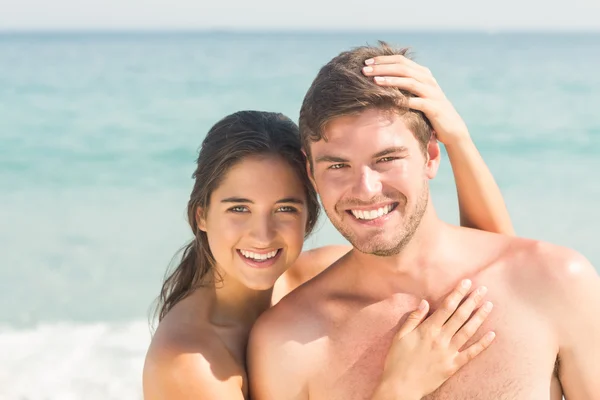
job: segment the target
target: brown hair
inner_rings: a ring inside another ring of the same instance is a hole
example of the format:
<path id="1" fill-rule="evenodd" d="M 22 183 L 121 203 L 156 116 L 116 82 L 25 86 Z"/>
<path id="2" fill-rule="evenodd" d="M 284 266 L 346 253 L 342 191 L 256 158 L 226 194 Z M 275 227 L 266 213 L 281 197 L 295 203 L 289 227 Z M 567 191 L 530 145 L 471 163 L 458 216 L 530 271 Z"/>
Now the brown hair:
<path id="1" fill-rule="evenodd" d="M 279 156 L 288 162 L 298 175 L 303 183 L 307 201 L 308 217 L 306 229 L 306 237 L 310 234 L 317 221 L 320 210 L 317 195 L 308 178 L 306 171 L 306 160 L 301 150 L 301 144 L 297 125 L 287 117 L 278 113 L 254 111 L 240 111 L 225 117 L 214 125 L 207 134 L 202 144 L 197 161 L 197 167 L 193 175 L 195 180 L 188 204 L 187 215 L 194 239 L 184 248 L 180 263 L 164 281 L 158 300 L 156 313 L 160 322 L 173 306 L 190 294 L 198 287 L 208 284 L 215 262 L 208 243 L 207 234 L 199 229 L 196 220 L 198 208 L 206 210 L 212 193 L 220 184 L 232 166 L 249 156 L 270 154 Z"/>
<path id="2" fill-rule="evenodd" d="M 409 127 L 425 152 L 432 133 L 430 124 L 426 117 L 420 112 L 409 109 L 407 105 L 407 97 L 412 97 L 412 94 L 392 87 L 383 87 L 374 83 L 371 78 L 364 75 L 362 71 L 367 59 L 379 56 L 398 55 L 409 57 L 407 48 L 397 49 L 393 48 L 383 41 L 379 41 L 379 46 L 362 46 L 341 53 L 321 68 L 305 96 L 301 109 L 299 121 L 301 139 L 303 147 L 310 159 L 310 143 L 325 139 L 324 130 L 328 122 L 339 117 L 358 114 L 370 108 L 393 111 L 403 115 Z"/>

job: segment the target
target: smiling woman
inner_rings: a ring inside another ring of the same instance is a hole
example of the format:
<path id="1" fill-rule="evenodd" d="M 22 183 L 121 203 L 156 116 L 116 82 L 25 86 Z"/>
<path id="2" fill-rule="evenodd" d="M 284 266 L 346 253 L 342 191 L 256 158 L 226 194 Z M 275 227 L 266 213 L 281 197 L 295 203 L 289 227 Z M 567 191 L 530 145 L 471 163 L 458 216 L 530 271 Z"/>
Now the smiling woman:
<path id="1" fill-rule="evenodd" d="M 317 220 L 319 208 L 316 196 L 304 172 L 305 162 L 301 152 L 297 128 L 293 122 L 281 114 L 249 111 L 242 111 L 224 118 L 209 131 L 202 145 L 194 174 L 195 182 L 188 204 L 188 221 L 195 238 L 184 250 L 181 263 L 164 283 L 159 300 L 159 322 L 180 301 L 197 288 L 214 282 L 216 278 L 229 279 L 227 273 L 236 253 L 230 250 L 241 245 L 248 247 L 236 249 L 262 253 L 277 240 L 290 246 L 285 252 L 287 256 L 297 258 L 305 235 L 310 233 Z M 286 242 L 280 235 L 281 229 L 289 230 L 292 220 L 295 237 Z M 271 287 L 277 277 L 273 276 Z M 292 207 L 295 213 L 289 212 Z"/>
<path id="2" fill-rule="evenodd" d="M 194 176 L 195 182 L 188 204 L 188 220 L 195 239 L 184 248 L 181 262 L 163 284 L 157 310 L 159 325 L 149 349 L 144 369 L 144 395 L 146 399 L 185 398 L 180 396 L 195 394 L 216 398 L 238 399 L 247 396 L 247 380 L 245 370 L 245 348 L 249 331 L 257 317 L 271 305 L 274 284 L 299 257 L 305 237 L 311 232 L 318 218 L 319 208 L 317 198 L 305 171 L 306 161 L 301 151 L 297 125 L 281 114 L 252 111 L 241 111 L 224 118 L 212 127 L 202 144 Z"/>

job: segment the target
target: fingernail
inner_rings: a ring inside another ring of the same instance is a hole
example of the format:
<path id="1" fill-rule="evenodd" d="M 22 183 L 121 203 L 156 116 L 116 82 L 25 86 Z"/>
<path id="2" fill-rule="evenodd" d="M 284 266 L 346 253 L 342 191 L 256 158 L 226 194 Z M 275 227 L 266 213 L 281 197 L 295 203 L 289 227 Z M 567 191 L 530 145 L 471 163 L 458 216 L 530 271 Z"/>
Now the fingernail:
<path id="1" fill-rule="evenodd" d="M 495 332 L 491 331 L 493 332 L 489 332 L 487 335 L 488 340 L 492 340 L 494 339 L 496 335 Z"/>
<path id="2" fill-rule="evenodd" d="M 427 304 L 425 300 L 422 300 L 419 305 L 418 309 L 421 311 L 424 311 L 426 307 L 426 303 Z"/>
<path id="3" fill-rule="evenodd" d="M 365 62 L 366 65 L 369 65 L 374 64 L 374 59 L 367 59 Z"/>
<path id="4" fill-rule="evenodd" d="M 485 312 L 490 312 L 492 310 L 493 306 L 493 304 L 489 301 L 484 304 L 483 308 Z"/>
<path id="5" fill-rule="evenodd" d="M 372 72 L 373 70 L 373 68 L 368 66 L 366 67 L 364 67 L 363 70 L 365 72 Z"/>
<path id="6" fill-rule="evenodd" d="M 374 77 L 374 80 L 377 82 L 383 82 L 386 80 L 384 79 L 386 78 L 382 77 L 377 76 L 379 77 Z"/>
<path id="7" fill-rule="evenodd" d="M 471 285 L 471 281 L 468 279 L 466 279 L 461 282 L 461 286 L 466 289 L 470 287 Z"/>
<path id="8" fill-rule="evenodd" d="M 488 289 L 486 288 L 488 287 L 483 286 L 478 289 L 477 294 L 480 296 L 482 296 L 486 294 Z"/>

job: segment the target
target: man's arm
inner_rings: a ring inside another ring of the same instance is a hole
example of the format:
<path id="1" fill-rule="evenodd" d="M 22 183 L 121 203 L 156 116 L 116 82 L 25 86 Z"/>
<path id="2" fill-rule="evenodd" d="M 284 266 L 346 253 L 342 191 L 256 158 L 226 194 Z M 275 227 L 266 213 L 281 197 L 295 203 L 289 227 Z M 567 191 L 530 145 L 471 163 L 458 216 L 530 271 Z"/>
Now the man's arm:
<path id="1" fill-rule="evenodd" d="M 308 400 L 307 373 L 307 358 L 302 343 L 294 340 L 286 340 L 285 335 L 291 321 L 276 320 L 271 314 L 272 309 L 263 314 L 255 324 L 250 335 L 247 353 L 247 365 L 250 393 L 250 399 L 255 400 Z"/>
<path id="2" fill-rule="evenodd" d="M 555 312 L 553 316 L 554 320 L 558 325 L 559 338 L 558 371 L 565 398 L 569 400 L 595 400 L 600 396 L 600 278 L 590 263 L 582 256 L 573 252 L 556 270 L 552 276 L 552 285 L 555 291 L 549 295 L 555 300 L 553 304 Z"/>

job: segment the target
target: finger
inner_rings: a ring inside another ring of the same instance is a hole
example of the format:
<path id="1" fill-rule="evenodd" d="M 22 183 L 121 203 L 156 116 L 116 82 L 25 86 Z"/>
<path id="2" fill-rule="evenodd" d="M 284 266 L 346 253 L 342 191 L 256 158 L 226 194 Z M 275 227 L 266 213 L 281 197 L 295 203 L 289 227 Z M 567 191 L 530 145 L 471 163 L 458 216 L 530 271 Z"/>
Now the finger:
<path id="1" fill-rule="evenodd" d="M 421 98 L 428 98 L 436 96 L 432 87 L 417 80 L 413 78 L 389 76 L 375 76 L 374 81 L 377 85 L 388 87 L 394 87 L 411 93 Z"/>
<path id="2" fill-rule="evenodd" d="M 462 327 L 454 336 L 451 341 L 451 344 L 454 348 L 459 349 L 470 339 L 471 339 L 489 315 L 492 310 L 493 306 L 492 302 L 486 302 L 483 306 L 479 308 L 473 317 L 467 322 Z"/>
<path id="3" fill-rule="evenodd" d="M 375 57 L 365 60 L 365 65 L 372 65 L 399 64 L 403 64 L 407 66 L 422 70 L 430 75 L 432 75 L 429 69 L 421 65 L 407 57 L 402 55 L 391 55 L 387 56 L 379 56 Z"/>
<path id="4" fill-rule="evenodd" d="M 471 293 L 465 302 L 461 304 L 458 308 L 444 325 L 442 329 L 443 334 L 447 336 L 450 340 L 457 332 L 465 323 L 470 318 L 474 311 L 480 304 L 487 291 L 487 287 L 483 286 Z"/>
<path id="5" fill-rule="evenodd" d="M 441 328 L 456 310 L 462 300 L 468 292 L 471 286 L 471 281 L 467 279 L 461 282 L 445 299 L 441 307 L 432 314 L 424 323 L 432 327 Z"/>
<path id="6" fill-rule="evenodd" d="M 480 339 L 480 340 L 469 347 L 463 351 L 456 357 L 455 362 L 457 366 L 457 370 L 464 366 L 468 362 L 472 360 L 491 345 L 496 336 L 494 332 L 489 332 Z"/>
<path id="7" fill-rule="evenodd" d="M 423 112 L 428 118 L 432 119 L 431 115 L 433 111 L 433 107 L 434 103 L 431 99 L 425 99 L 417 97 L 410 97 L 407 99 L 408 103 L 408 108 L 419 111 Z"/>
<path id="8" fill-rule="evenodd" d="M 367 66 L 362 69 L 364 75 L 369 76 L 383 76 L 404 77 L 416 79 L 417 81 L 431 85 L 435 84 L 432 79 L 431 75 L 427 74 L 421 69 L 411 67 L 405 64 L 395 63 L 397 64 L 387 64 Z"/>
<path id="9" fill-rule="evenodd" d="M 385 56 L 378 56 L 365 60 L 365 65 L 375 65 L 390 64 L 403 63 L 408 64 L 409 59 L 402 55 L 389 55 Z"/>
<path id="10" fill-rule="evenodd" d="M 427 314 L 429 310 L 429 304 L 426 300 L 422 300 L 420 304 L 418 309 L 412 312 L 403 324 L 399 331 L 398 331 L 395 338 L 399 339 L 411 332 L 423 321 Z"/>

